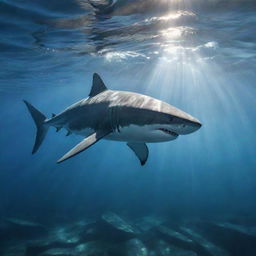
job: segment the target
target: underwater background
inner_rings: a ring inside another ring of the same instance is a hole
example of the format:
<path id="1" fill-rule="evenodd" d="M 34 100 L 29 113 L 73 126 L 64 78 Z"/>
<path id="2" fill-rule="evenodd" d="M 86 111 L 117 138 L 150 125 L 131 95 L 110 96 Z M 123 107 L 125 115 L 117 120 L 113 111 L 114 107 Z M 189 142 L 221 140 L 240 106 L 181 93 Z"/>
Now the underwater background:
<path id="1" fill-rule="evenodd" d="M 0 0 L 0 110 L 0 239 L 0 255 L 75 255 L 184 256 L 256 255 L 256 159 L 255 155 L 256 109 L 256 29 L 256 0 L 121 0 L 113 1 L 57 0 Z M 149 144 L 149 158 L 145 166 L 141 167 L 133 152 L 124 143 L 102 140 L 88 150 L 61 164 L 56 164 L 57 159 L 81 141 L 82 137 L 75 135 L 66 136 L 66 131 L 62 130 L 58 133 L 51 127 L 38 153 L 31 156 L 35 135 L 35 126 L 22 100 L 26 99 L 48 117 L 61 111 L 75 102 L 89 95 L 94 71 L 99 73 L 109 89 L 132 91 L 148 95 L 167 102 L 185 111 L 199 119 L 203 125 L 199 131 L 170 142 Z M 52 245 L 30 251 L 28 243 L 33 243 L 36 238 Z M 166 236 L 165 227 L 192 240 L 189 245 L 180 241 L 173 233 Z M 63 244 L 53 245 L 49 241 L 49 233 L 57 239 L 64 232 Z M 73 225 L 78 240 L 72 241 L 73 234 L 62 230 Z M 96 235 L 89 238 L 84 234 L 90 225 Z M 105 243 L 103 248 L 98 244 L 90 244 L 90 253 L 86 244 L 93 242 Z M 213 245 L 204 247 L 206 242 L 199 239 L 209 240 Z M 132 225 L 132 230 L 122 230 L 125 225 Z M 143 228 L 146 219 L 150 229 Z M 210 250 L 210 246 L 217 246 L 219 250 Z M 127 237 L 117 232 L 130 233 Z M 41 233 L 40 228 L 48 231 Z"/>

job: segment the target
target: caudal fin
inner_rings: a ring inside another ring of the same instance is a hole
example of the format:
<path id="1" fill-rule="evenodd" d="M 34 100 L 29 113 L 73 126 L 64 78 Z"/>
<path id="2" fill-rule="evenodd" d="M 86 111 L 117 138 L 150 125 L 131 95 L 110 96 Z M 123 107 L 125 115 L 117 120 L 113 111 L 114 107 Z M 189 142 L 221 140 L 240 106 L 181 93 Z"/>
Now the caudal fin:
<path id="1" fill-rule="evenodd" d="M 43 124 L 46 118 L 43 114 L 34 107 L 31 104 L 24 100 L 24 102 L 26 105 L 36 125 L 37 129 L 36 138 L 32 152 L 33 155 L 38 149 L 42 143 L 44 139 L 48 129 L 48 126 Z"/>

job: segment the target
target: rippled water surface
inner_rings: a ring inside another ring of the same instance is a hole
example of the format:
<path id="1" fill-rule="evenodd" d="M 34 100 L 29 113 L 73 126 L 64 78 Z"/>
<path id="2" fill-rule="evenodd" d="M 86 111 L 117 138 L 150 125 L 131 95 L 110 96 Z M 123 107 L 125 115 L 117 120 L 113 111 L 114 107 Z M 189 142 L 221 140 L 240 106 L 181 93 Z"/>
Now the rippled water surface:
<path id="1" fill-rule="evenodd" d="M 84 217 L 98 216 L 107 211 L 111 211 L 137 217 L 153 214 L 159 214 L 176 218 L 232 217 L 247 218 L 255 217 L 256 161 L 255 155 L 256 99 L 255 75 L 256 57 L 256 4 L 254 0 L 193 0 L 118 0 L 114 1 L 58 0 L 46 1 L 0 0 L 0 29 L 1 33 L 0 48 L 0 116 L 1 120 L 0 131 L 0 216 L 35 220 L 44 223 L 66 222 Z M 133 154 L 122 142 L 101 141 L 90 149 L 58 166 L 55 161 L 83 138 L 75 135 L 65 137 L 65 131 L 57 133 L 51 129 L 37 155 L 30 154 L 34 140 L 35 127 L 21 99 L 26 99 L 50 117 L 52 113 L 58 113 L 71 104 L 87 96 L 90 90 L 93 72 L 99 72 L 109 89 L 134 91 L 155 97 L 176 106 L 198 118 L 204 124 L 199 131 L 171 142 L 149 145 L 150 155 L 146 165 L 142 168 Z"/>

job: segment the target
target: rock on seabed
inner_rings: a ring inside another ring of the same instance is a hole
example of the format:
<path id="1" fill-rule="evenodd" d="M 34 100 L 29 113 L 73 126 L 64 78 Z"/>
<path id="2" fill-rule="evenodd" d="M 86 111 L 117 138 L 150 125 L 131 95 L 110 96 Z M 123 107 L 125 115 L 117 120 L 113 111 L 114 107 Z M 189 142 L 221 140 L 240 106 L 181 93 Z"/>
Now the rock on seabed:
<path id="1" fill-rule="evenodd" d="M 199 221 L 195 220 L 171 223 L 171 221 L 152 216 L 139 219 L 132 221 L 115 213 L 107 212 L 98 219 L 91 221 L 82 221 L 50 228 L 32 222 L 16 219 L 11 219 L 5 220 L 5 224 L 1 226 L 2 229 L 0 245 L 0 255 L 3 256 L 252 256 L 256 255 L 256 230 L 255 226 L 251 226 L 231 223 L 226 221 L 221 222 Z M 27 234 L 23 237 L 15 235 L 14 230 L 19 230 L 20 234 Z M 34 231 L 35 237 L 31 236 Z"/>

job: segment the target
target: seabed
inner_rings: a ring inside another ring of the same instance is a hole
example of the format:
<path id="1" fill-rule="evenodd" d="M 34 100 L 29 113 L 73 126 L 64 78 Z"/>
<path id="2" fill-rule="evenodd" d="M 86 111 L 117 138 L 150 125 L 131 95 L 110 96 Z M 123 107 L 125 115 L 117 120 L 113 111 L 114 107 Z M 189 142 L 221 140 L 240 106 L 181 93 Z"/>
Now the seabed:
<path id="1" fill-rule="evenodd" d="M 107 212 L 99 218 L 94 220 L 90 219 L 80 221 L 64 225 L 49 227 L 36 223 L 19 219 L 6 219 L 2 221 L 1 228 L 1 255 L 6 256 L 98 256 L 237 256 L 251 256 L 256 255 L 256 220 L 245 221 L 234 217 L 230 217 L 222 220 L 192 220 L 186 219 L 173 221 L 170 219 L 157 216 L 146 216 L 142 218 L 132 220 L 112 212 Z"/>

